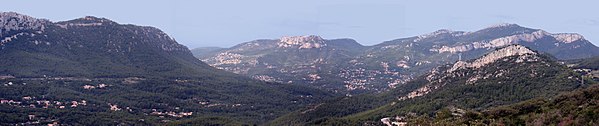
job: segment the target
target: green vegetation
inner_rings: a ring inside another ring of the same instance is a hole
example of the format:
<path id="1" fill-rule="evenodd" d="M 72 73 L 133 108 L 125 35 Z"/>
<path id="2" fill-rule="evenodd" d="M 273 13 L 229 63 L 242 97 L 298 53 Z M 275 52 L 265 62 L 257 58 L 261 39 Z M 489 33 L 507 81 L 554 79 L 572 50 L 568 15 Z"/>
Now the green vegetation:
<path id="1" fill-rule="evenodd" d="M 119 80 L 69 81 L 26 81 L 15 79 L 4 80 L 1 84 L 13 83 L 8 86 L 0 86 L 0 94 L 1 100 L 14 100 L 22 103 L 14 105 L 1 104 L 0 116 L 6 116 L 2 122 L 9 124 L 28 122 L 27 115 L 33 114 L 51 123 L 55 121 L 64 124 L 80 124 L 84 125 L 105 124 L 96 122 L 104 122 L 110 125 L 122 123 L 127 124 L 161 124 L 165 121 L 169 122 L 181 120 L 194 122 L 194 118 L 200 119 L 210 117 L 220 117 L 246 124 L 259 124 L 265 121 L 270 120 L 291 111 L 315 102 L 323 100 L 331 96 L 330 94 L 314 89 L 300 86 L 284 85 L 274 83 L 252 82 L 245 83 L 230 81 L 205 81 L 207 80 L 184 82 L 178 82 L 170 80 L 146 80 L 133 84 L 126 84 Z M 159 118 L 159 115 L 151 115 L 153 111 L 162 112 L 193 112 L 193 116 L 177 117 L 171 117 Z M 80 101 L 86 100 L 88 105 L 71 108 L 71 101 Z M 97 86 L 103 84 L 109 85 L 103 88 L 83 89 L 87 85 Z M 38 101 L 50 101 L 52 105 L 48 108 L 44 108 Z M 120 111 L 111 111 L 109 104 L 119 105 Z M 67 108 L 60 108 L 54 101 L 61 102 Z M 36 108 L 30 108 L 30 104 L 35 104 Z M 32 100 L 25 100 L 25 97 L 32 97 Z M 137 120 L 146 120 L 141 122 Z"/>
<path id="2" fill-rule="evenodd" d="M 271 122 L 272 125 L 290 124 L 305 125 L 353 124 L 381 124 L 380 119 L 388 117 L 405 116 L 411 115 L 424 118 L 419 120 L 426 122 L 426 119 L 436 115 L 442 118 L 446 118 L 447 114 L 439 113 L 435 113 L 447 107 L 452 107 L 476 110 L 482 110 L 493 107 L 512 104 L 534 98 L 550 98 L 564 91 L 571 91 L 583 87 L 577 78 L 578 74 L 566 67 L 553 61 L 548 56 L 540 55 L 538 59 L 519 63 L 515 62 L 522 57 L 515 56 L 503 58 L 493 63 L 477 69 L 464 69 L 438 75 L 430 75 L 434 78 L 439 78 L 431 81 L 425 79 L 429 74 L 423 76 L 407 84 L 401 86 L 387 93 L 381 94 L 383 96 L 357 96 L 326 102 L 315 110 L 303 113 L 302 110 L 294 112 Z M 397 98 L 404 96 L 415 89 L 427 84 L 434 85 L 445 85 L 424 96 L 398 101 Z M 438 71 L 445 71 L 452 66 L 440 67 Z M 476 77 L 480 77 L 476 82 L 472 83 L 468 81 Z M 339 108 L 349 109 L 349 111 L 345 111 Z"/>
<path id="3" fill-rule="evenodd" d="M 43 32 L 23 30 L 8 31 L 9 35 L 23 32 L 23 35 L 3 44 L 0 50 L 0 100 L 0 125 L 41 125 L 55 123 L 73 125 L 257 125 L 261 124 L 272 125 L 381 125 L 381 119 L 406 122 L 410 124 L 433 125 L 597 125 L 599 88 L 592 79 L 579 80 L 580 74 L 552 60 L 551 56 L 535 55 L 505 57 L 480 68 L 467 68 L 449 71 L 450 66 L 439 66 L 431 72 L 389 91 L 378 90 L 387 88 L 386 81 L 377 81 L 383 85 L 367 85 L 369 89 L 384 93 L 341 97 L 330 99 L 336 95 L 313 88 L 302 86 L 259 81 L 213 68 L 193 57 L 190 51 L 156 28 L 119 24 L 103 18 L 87 17 L 69 21 L 46 24 Z M 507 29 L 490 29 L 474 32 L 468 36 L 455 38 L 450 34 L 445 34 L 416 43 L 415 38 L 396 40 L 378 45 L 369 50 L 350 39 L 327 40 L 332 48 L 286 49 L 270 50 L 266 47 L 244 53 L 252 56 L 259 55 L 261 61 L 293 69 L 292 74 L 276 74 L 281 78 L 294 78 L 301 81 L 294 83 L 309 83 L 317 87 L 345 93 L 343 85 L 332 85 L 343 83 L 349 78 L 358 79 L 390 78 L 416 75 L 437 65 L 456 60 L 454 54 L 432 52 L 431 48 L 442 42 L 455 45 L 462 41 L 474 41 L 492 39 L 503 36 L 537 31 L 517 26 Z M 382 62 L 391 63 L 430 61 L 409 69 L 396 64 L 383 69 Z M 427 89 L 427 94 L 412 98 L 401 98 L 416 90 L 431 85 L 437 87 Z M 280 70 L 268 68 L 268 64 L 261 64 L 265 69 L 251 69 L 249 73 L 275 73 Z M 597 61 L 593 59 L 579 62 L 582 67 L 596 69 Z M 475 57 L 487 50 L 473 50 L 464 57 Z M 301 74 L 313 74 L 326 79 L 310 80 Z M 586 50 L 574 50 L 559 55 L 579 54 Z M 204 49 L 204 53 L 215 53 L 222 49 Z M 572 91 L 581 88 L 586 89 L 555 96 L 560 92 Z M 563 52 L 559 49 L 549 49 L 549 53 Z M 359 71 L 339 71 L 340 67 Z M 327 65 L 316 67 L 314 62 Z M 258 40 L 259 42 L 276 42 L 269 40 Z M 380 72 L 386 68 L 394 72 Z M 547 48 L 543 46 L 530 45 L 536 48 Z M 345 78 L 336 75 L 348 73 Z M 359 72 L 367 74 L 350 74 Z M 366 93 L 357 91 L 350 93 Z"/>
<path id="4" fill-rule="evenodd" d="M 599 70 L 599 57 L 595 57 L 591 58 L 583 59 L 569 61 L 567 61 L 577 65 L 574 66 L 574 68 L 582 68 L 586 69 Z"/>
<path id="5" fill-rule="evenodd" d="M 291 111 L 333 96 L 329 93 L 304 86 L 264 82 L 216 69 L 196 59 L 187 48 L 156 28 L 130 25 L 121 25 L 103 18 L 87 17 L 69 21 L 46 24 L 44 32 L 14 31 L 28 33 L 4 44 L 0 50 L 0 76 L 13 76 L 17 78 L 0 80 L 0 99 L 7 102 L 0 104 L 1 125 L 37 123 L 43 124 L 57 122 L 61 124 L 82 125 L 153 125 L 201 123 L 208 125 L 213 124 L 260 124 Z M 71 108 L 72 102 L 80 103 L 84 101 L 88 104 Z M 101 23 L 101 25 L 76 26 L 87 23 Z M 35 115 L 34 119 L 29 119 L 29 115 Z M 112 110 L 113 104 L 117 106 Z"/>
<path id="6" fill-rule="evenodd" d="M 586 125 L 590 126 L 595 125 L 599 125 L 599 97 L 599 85 L 593 85 L 589 87 L 570 92 L 565 92 L 553 98 L 537 98 L 510 105 L 495 107 L 479 111 L 468 110 L 462 113 L 451 113 L 447 108 L 437 111 L 437 115 L 441 114 L 443 116 L 436 116 L 433 118 L 426 116 L 414 116 L 408 117 L 405 121 L 412 125 L 574 125 L 579 126 Z"/>
<path id="7" fill-rule="evenodd" d="M 208 78 L 211 76 L 233 76 L 232 74 L 221 72 L 211 72 L 217 70 L 194 58 L 186 47 L 178 44 L 158 29 L 128 25 L 106 24 L 106 25 L 90 27 L 70 27 L 66 29 L 53 25 L 48 25 L 45 32 L 34 36 L 24 36 L 7 43 L 0 51 L 0 58 L 5 59 L 0 62 L 0 74 L 5 75 L 7 74 L 19 77 L 43 77 L 43 75 L 66 77 L 133 77 L 156 78 Z M 61 23 L 79 23 L 77 20 Z"/>

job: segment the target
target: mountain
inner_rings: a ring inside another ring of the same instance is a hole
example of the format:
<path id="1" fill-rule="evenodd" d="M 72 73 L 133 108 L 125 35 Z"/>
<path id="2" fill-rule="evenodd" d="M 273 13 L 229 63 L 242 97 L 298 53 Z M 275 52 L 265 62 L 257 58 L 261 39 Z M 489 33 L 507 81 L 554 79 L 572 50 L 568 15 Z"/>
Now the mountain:
<path id="1" fill-rule="evenodd" d="M 413 125 L 556 125 L 598 125 L 597 122 L 599 118 L 599 106 L 596 104 L 599 99 L 599 85 L 593 85 L 586 88 L 577 90 L 570 92 L 564 92 L 557 96 L 550 99 L 534 99 L 528 100 L 514 104 L 486 109 L 478 111 L 455 108 L 450 107 L 441 109 L 436 113 L 434 118 L 426 117 L 401 117 L 393 119 L 389 118 L 389 123 L 401 123 Z"/>
<path id="2" fill-rule="evenodd" d="M 355 55 L 360 54 L 365 47 L 353 40 L 349 39 L 342 39 L 326 40 L 318 36 L 311 35 L 309 36 L 299 36 L 283 37 L 280 39 L 270 40 L 266 39 L 262 40 L 257 40 L 240 44 L 230 48 L 221 50 L 215 53 L 197 54 L 196 56 L 212 66 L 228 71 L 249 76 L 258 79 L 271 82 L 288 83 L 307 85 L 333 91 L 346 91 L 338 89 L 343 85 L 344 78 L 337 75 L 342 74 L 337 70 Z"/>
<path id="3" fill-rule="evenodd" d="M 479 110 L 503 105 L 507 105 L 535 98 L 548 99 L 563 91 L 569 91 L 588 86 L 580 83 L 580 75 L 571 69 L 555 61 L 552 57 L 521 45 L 510 45 L 496 49 L 478 58 L 466 61 L 458 61 L 453 64 L 439 66 L 411 81 L 387 92 L 373 95 L 369 94 L 340 98 L 304 108 L 281 117 L 270 123 L 272 125 L 354 125 L 362 124 L 367 125 L 383 125 L 383 120 L 388 120 L 397 117 L 416 115 L 429 116 L 443 108 L 452 107 L 466 109 Z"/>
<path id="4" fill-rule="evenodd" d="M 73 20 L 53 23 L 46 20 L 38 19 L 15 13 L 2 13 L 3 27 L 2 33 L 1 58 L 6 60 L 1 61 L 2 65 L 0 70 L 4 74 L 22 77 L 41 77 L 45 75 L 60 76 L 93 77 L 114 77 L 137 76 L 144 77 L 177 75 L 177 77 L 200 77 L 208 74 L 201 71 L 215 71 L 214 69 L 202 62 L 196 60 L 185 46 L 181 45 L 160 30 L 152 27 L 145 27 L 130 25 L 122 25 L 104 18 L 86 17 Z"/>
<path id="5" fill-rule="evenodd" d="M 263 82 L 214 68 L 195 58 L 187 47 L 179 44 L 172 38 L 157 28 L 117 23 L 108 19 L 89 16 L 67 21 L 53 22 L 12 12 L 0 12 L 0 19 L 0 64 L 0 125 L 44 125 L 50 123 L 74 125 L 165 125 L 170 123 L 201 122 L 206 123 L 224 121 L 242 124 L 259 124 L 295 109 L 332 96 L 331 94 L 312 88 L 302 86 Z"/>
<path id="6" fill-rule="evenodd" d="M 466 60 L 479 57 L 497 48 L 513 44 L 519 44 L 544 53 L 550 54 L 560 60 L 565 60 L 585 58 L 599 56 L 599 49 L 579 34 L 567 33 L 549 33 L 543 30 L 523 27 L 515 24 L 501 24 L 472 32 L 454 31 L 443 29 L 427 34 L 383 42 L 372 46 L 361 46 L 353 40 L 345 39 L 326 40 L 316 36 L 305 36 L 285 37 L 273 40 L 257 40 L 240 44 L 236 46 L 210 53 L 195 55 L 200 59 L 217 68 L 253 77 L 260 80 L 276 82 L 303 84 L 339 93 L 354 94 L 373 92 L 381 92 L 392 89 L 413 79 L 440 65 L 452 63 L 461 59 Z"/>

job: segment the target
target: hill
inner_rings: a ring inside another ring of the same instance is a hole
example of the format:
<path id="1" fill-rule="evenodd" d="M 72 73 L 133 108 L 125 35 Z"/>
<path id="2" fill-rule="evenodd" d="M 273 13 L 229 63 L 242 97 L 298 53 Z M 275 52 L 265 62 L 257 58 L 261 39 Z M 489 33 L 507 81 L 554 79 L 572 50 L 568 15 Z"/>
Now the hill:
<path id="1" fill-rule="evenodd" d="M 417 115 L 432 116 L 441 108 L 453 107 L 465 109 L 480 110 L 492 107 L 507 105 L 534 98 L 550 98 L 563 91 L 570 91 L 586 86 L 581 85 L 579 75 L 572 70 L 554 60 L 550 56 L 544 55 L 520 45 L 510 45 L 490 52 L 481 57 L 467 61 L 459 61 L 453 64 L 438 67 L 412 81 L 377 96 L 367 95 L 348 97 L 327 102 L 321 103 L 316 107 L 308 107 L 281 117 L 270 123 L 274 125 L 296 124 L 301 125 L 356 125 L 365 124 L 382 125 L 381 119 L 399 116 Z"/>
<path id="2" fill-rule="evenodd" d="M 599 55 L 599 48 L 592 44 L 581 35 L 573 33 L 550 33 L 540 29 L 527 28 L 514 24 L 502 24 L 471 32 L 447 30 L 443 29 L 427 34 L 383 42 L 372 46 L 363 46 L 350 39 L 324 39 L 318 36 L 305 36 L 283 37 L 279 39 L 250 41 L 236 46 L 205 54 L 197 57 L 214 67 L 267 81 L 297 84 L 301 85 L 306 84 L 310 86 L 342 94 L 352 95 L 364 93 L 381 92 L 387 91 L 412 80 L 440 65 L 453 63 L 459 60 L 467 60 L 477 58 L 495 49 L 514 44 L 519 44 L 530 48 L 544 54 L 549 54 L 560 60 L 565 60 L 587 58 Z"/>
<path id="3" fill-rule="evenodd" d="M 172 38 L 157 28 L 117 23 L 108 19 L 89 16 L 67 21 L 53 22 L 12 12 L 1 12 L 0 17 L 0 55 L 0 97 L 1 103 L 0 108 L 1 125 L 42 125 L 54 122 L 71 125 L 163 125 L 180 121 L 219 122 L 224 118 L 243 124 L 259 124 L 295 109 L 332 96 L 330 94 L 316 89 L 302 86 L 263 82 L 214 68 L 195 58 L 187 47 L 179 44 Z"/>

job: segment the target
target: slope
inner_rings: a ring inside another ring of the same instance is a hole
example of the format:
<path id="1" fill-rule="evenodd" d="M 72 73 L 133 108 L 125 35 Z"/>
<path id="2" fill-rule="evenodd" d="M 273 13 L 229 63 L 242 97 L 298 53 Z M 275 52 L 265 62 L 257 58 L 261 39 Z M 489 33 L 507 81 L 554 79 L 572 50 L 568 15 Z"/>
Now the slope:
<path id="1" fill-rule="evenodd" d="M 132 125 L 136 124 L 147 125 L 160 125 L 181 120 L 207 119 L 213 117 L 223 117 L 249 124 L 258 124 L 294 109 L 331 96 L 327 93 L 316 89 L 293 85 L 286 85 L 275 83 L 268 83 L 216 69 L 195 58 L 188 49 L 157 28 L 122 24 L 103 18 L 85 17 L 68 21 L 56 22 L 35 18 L 12 12 L 2 12 L 0 25 L 2 42 L 0 52 L 0 65 L 0 98 L 2 102 L 0 116 L 6 117 L 2 124 L 21 124 L 40 123 L 35 125 L 55 122 L 73 125 Z M 30 114 L 36 118 L 27 119 Z"/>
<path id="2" fill-rule="evenodd" d="M 387 91 L 414 79 L 440 65 L 453 63 L 461 59 L 466 60 L 477 58 L 497 48 L 513 44 L 519 44 L 537 50 L 541 53 L 553 55 L 560 60 L 586 58 L 599 55 L 599 48 L 592 44 L 581 35 L 573 33 L 550 33 L 540 29 L 527 28 L 514 24 L 502 24 L 471 32 L 454 31 L 443 29 L 427 34 L 383 42 L 372 46 L 361 46 L 354 41 L 345 39 L 327 40 L 314 36 L 284 37 L 280 39 L 268 40 L 257 40 L 240 44 L 234 47 L 203 55 L 198 58 L 211 65 L 224 70 L 238 73 L 262 80 L 287 83 L 304 84 L 308 83 L 309 86 L 349 95 Z"/>
<path id="3" fill-rule="evenodd" d="M 302 122 L 298 125 L 306 124 L 311 125 L 339 125 L 382 124 L 381 119 L 398 116 L 415 115 L 431 115 L 439 109 L 451 106 L 475 110 L 514 103 L 538 97 L 552 97 L 562 91 L 569 91 L 582 87 L 577 79 L 577 74 L 570 69 L 554 61 L 550 56 L 544 55 L 520 45 L 511 45 L 491 52 L 479 58 L 468 61 L 459 61 L 452 65 L 446 65 L 435 68 L 428 73 L 414 80 L 376 97 L 368 97 L 375 100 L 359 100 L 369 96 L 357 96 L 324 103 L 316 108 L 306 108 L 286 115 L 271 123 L 275 125 L 286 124 L 290 122 Z M 344 101 L 356 101 L 351 104 L 337 104 Z M 345 112 L 334 108 L 344 108 L 353 111 Z M 375 107 L 371 106 L 362 107 L 369 104 L 380 105 Z M 306 110 L 312 110 L 307 112 L 301 113 Z"/>

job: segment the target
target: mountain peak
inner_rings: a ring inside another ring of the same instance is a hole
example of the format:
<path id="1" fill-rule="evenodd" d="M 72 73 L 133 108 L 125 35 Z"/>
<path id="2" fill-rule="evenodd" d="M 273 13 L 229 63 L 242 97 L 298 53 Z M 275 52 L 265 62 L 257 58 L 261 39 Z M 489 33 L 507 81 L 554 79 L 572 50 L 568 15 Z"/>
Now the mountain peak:
<path id="1" fill-rule="evenodd" d="M 70 26 L 99 26 L 113 24 L 119 24 L 115 22 L 106 18 L 101 18 L 93 16 L 86 16 L 84 17 L 67 21 L 58 22 L 57 25 L 63 28 L 66 28 Z"/>
<path id="2" fill-rule="evenodd" d="M 0 17 L 7 18 L 23 18 L 32 19 L 36 19 L 30 16 L 14 12 L 0 12 Z"/>
<path id="3" fill-rule="evenodd" d="M 491 63 L 500 62 L 508 62 L 512 63 L 506 69 L 518 66 L 517 63 L 527 62 L 527 63 L 539 61 L 542 61 L 538 55 L 538 53 L 522 45 L 514 44 L 515 45 L 510 45 L 500 48 L 488 53 L 485 55 L 476 59 L 469 61 L 458 61 L 454 63 L 452 67 L 446 70 L 440 71 L 442 67 L 435 68 L 427 75 L 425 79 L 432 83 L 424 86 L 416 90 L 409 93 L 408 95 L 400 97 L 399 100 L 404 100 L 425 95 L 429 93 L 433 90 L 439 89 L 440 87 L 445 86 L 445 83 L 451 81 L 443 80 L 441 78 L 455 78 L 458 76 L 469 76 L 466 82 L 469 84 L 473 84 L 480 79 L 485 79 L 491 77 L 497 77 L 502 76 L 506 73 L 500 72 L 503 71 L 500 67 L 506 67 L 506 65 L 494 65 Z M 489 74 L 481 74 L 480 72 L 486 70 L 492 70 L 495 75 Z M 467 69 L 477 69 L 470 71 L 458 71 L 461 70 L 465 70 Z M 479 68 L 487 67 L 491 69 L 479 69 Z M 514 56 L 514 58 L 507 58 Z"/>
<path id="4" fill-rule="evenodd" d="M 284 42 L 313 42 L 324 41 L 324 39 L 319 36 L 315 35 L 308 35 L 304 36 L 285 36 L 281 38 L 281 41 Z"/>
<path id="5" fill-rule="evenodd" d="M 297 47 L 300 49 L 316 48 L 320 48 L 326 46 L 325 41 L 324 39 L 319 36 L 315 35 L 308 35 L 306 36 L 286 36 L 281 38 L 279 44 L 278 42 L 278 47 L 287 48 L 293 47 Z"/>
<path id="6" fill-rule="evenodd" d="M 533 32 L 538 31 L 538 29 L 534 29 L 520 26 L 521 25 L 506 23 L 502 23 L 504 24 L 500 24 L 492 25 L 486 28 L 480 30 L 475 32 L 486 34 L 490 33 L 500 35 L 498 36 L 512 35 L 516 34 L 529 33 Z"/>
<path id="7" fill-rule="evenodd" d="M 460 31 L 455 31 L 448 29 L 441 29 L 439 30 L 438 30 L 428 34 L 422 35 L 419 37 L 428 37 L 435 36 L 443 34 L 454 34 L 454 36 L 461 35 L 463 33 L 465 33 Z"/>
<path id="8" fill-rule="evenodd" d="M 78 19 L 83 20 L 91 21 L 102 22 L 115 22 L 106 18 L 102 18 L 93 16 L 86 16 Z"/>
<path id="9" fill-rule="evenodd" d="M 487 29 L 494 28 L 502 28 L 517 27 L 523 27 L 517 24 L 507 23 L 499 23 L 501 24 L 490 25 L 492 26 L 487 27 Z"/>
<path id="10" fill-rule="evenodd" d="M 441 29 L 427 34 L 417 36 L 415 40 L 414 38 L 414 42 L 422 41 L 423 40 L 429 38 L 434 38 L 440 35 L 450 35 L 455 37 L 464 35 L 468 33 L 461 31 L 455 31 L 447 29 Z"/>
<path id="11" fill-rule="evenodd" d="M 39 30 L 43 31 L 44 27 L 44 24 L 50 21 L 43 19 L 39 19 L 35 18 L 25 15 L 14 12 L 0 12 L 0 36 L 2 36 L 6 33 L 15 30 Z"/>
<path id="12" fill-rule="evenodd" d="M 479 68 L 503 58 L 513 56 L 514 56 L 537 55 L 538 53 L 526 47 L 521 45 L 515 44 L 516 45 L 511 45 L 501 48 L 500 48 L 485 55 L 471 62 L 459 61 L 453 65 L 453 67 L 448 71 L 454 71 L 459 69 L 468 68 Z M 515 62 L 518 62 L 528 61 L 528 57 L 521 57 L 520 59 Z"/>
<path id="13" fill-rule="evenodd" d="M 3 17 L 12 17 L 27 16 L 25 15 L 14 12 L 0 12 L 0 16 Z M 29 17 L 28 15 L 27 17 Z"/>

